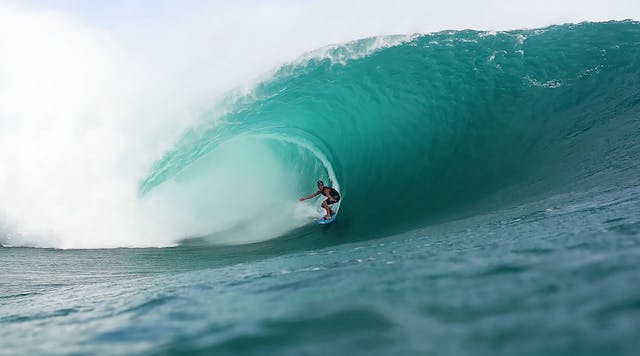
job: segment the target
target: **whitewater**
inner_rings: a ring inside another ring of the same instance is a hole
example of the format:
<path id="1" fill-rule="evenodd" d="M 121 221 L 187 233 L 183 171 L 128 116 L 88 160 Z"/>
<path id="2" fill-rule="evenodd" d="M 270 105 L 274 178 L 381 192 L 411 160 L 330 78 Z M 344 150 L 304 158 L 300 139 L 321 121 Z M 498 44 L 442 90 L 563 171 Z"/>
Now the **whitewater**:
<path id="1" fill-rule="evenodd" d="M 595 3 L 531 4 L 402 2 L 392 7 L 382 2 L 294 4 L 285 1 L 229 4 L 88 4 L 72 2 L 54 7 L 41 1 L 9 2 L 0 3 L 0 321 L 0 353 L 107 354 L 492 354 L 599 354 L 632 355 L 638 348 L 638 258 L 640 254 L 640 22 L 640 6 L 622 0 L 604 9 Z M 318 178 L 341 191 L 336 222 L 320 227 L 313 220 L 323 214 L 319 199 L 301 203 L 298 198 L 313 192 Z"/>

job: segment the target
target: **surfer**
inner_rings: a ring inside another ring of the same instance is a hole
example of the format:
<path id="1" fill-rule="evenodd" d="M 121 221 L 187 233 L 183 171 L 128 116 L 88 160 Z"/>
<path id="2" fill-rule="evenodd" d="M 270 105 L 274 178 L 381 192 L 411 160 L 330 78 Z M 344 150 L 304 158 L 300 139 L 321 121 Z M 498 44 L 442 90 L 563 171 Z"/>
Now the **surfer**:
<path id="1" fill-rule="evenodd" d="M 331 187 L 325 186 L 323 181 L 320 179 L 317 183 L 318 191 L 310 195 L 305 197 L 299 198 L 299 201 L 303 201 L 317 196 L 321 194 L 327 197 L 327 199 L 323 201 L 322 206 L 326 211 L 325 220 L 329 220 L 335 213 L 330 207 L 331 204 L 337 203 L 340 199 L 340 195 L 337 190 Z"/>

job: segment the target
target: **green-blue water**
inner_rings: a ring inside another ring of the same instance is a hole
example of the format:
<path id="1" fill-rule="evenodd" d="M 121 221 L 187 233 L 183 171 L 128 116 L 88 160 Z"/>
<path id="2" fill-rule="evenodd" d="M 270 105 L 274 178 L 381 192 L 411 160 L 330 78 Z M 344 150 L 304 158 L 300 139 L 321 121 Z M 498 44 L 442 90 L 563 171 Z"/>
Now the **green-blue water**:
<path id="1" fill-rule="evenodd" d="M 62 250 L 0 247 L 0 353 L 235 354 L 341 354 L 634 355 L 640 348 L 640 184 L 640 23 L 629 21 L 570 25 L 492 34 L 474 31 L 448 32 L 414 36 L 399 44 L 369 52 L 365 50 L 380 38 L 357 41 L 283 67 L 246 96 L 230 96 L 220 122 L 194 128 L 154 166 L 139 188 L 142 199 L 151 198 L 170 186 L 170 198 L 204 186 L 199 181 L 225 182 L 225 190 L 242 195 L 243 183 L 266 182 L 269 189 L 250 190 L 250 197 L 278 207 L 281 190 L 288 200 L 311 192 L 318 177 L 339 188 L 343 196 L 337 221 L 325 228 L 307 224 L 283 233 L 241 217 L 246 209 L 221 200 L 237 218 L 232 225 L 184 240 L 178 247 L 149 249 Z M 221 246 L 214 243 L 264 228 L 265 236 L 257 243 Z"/>

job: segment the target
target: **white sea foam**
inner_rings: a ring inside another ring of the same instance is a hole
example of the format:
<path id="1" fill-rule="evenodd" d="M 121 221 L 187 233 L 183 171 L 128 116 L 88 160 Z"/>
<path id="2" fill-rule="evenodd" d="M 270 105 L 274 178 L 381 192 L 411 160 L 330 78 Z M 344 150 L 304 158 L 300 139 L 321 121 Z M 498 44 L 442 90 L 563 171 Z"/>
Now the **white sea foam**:
<path id="1" fill-rule="evenodd" d="M 523 77 L 532 85 L 538 87 L 540 87 L 552 89 L 558 88 L 562 86 L 562 82 L 556 79 L 549 80 L 543 82 L 529 76 L 525 76 L 527 77 Z"/>

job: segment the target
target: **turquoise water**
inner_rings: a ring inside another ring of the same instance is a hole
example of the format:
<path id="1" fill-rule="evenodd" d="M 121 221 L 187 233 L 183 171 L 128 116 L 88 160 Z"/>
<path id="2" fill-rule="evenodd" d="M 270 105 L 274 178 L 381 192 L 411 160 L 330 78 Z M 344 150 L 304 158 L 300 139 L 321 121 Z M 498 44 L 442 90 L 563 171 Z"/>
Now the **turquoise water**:
<path id="1" fill-rule="evenodd" d="M 230 93 L 220 115 L 192 129 L 156 163 L 139 186 L 141 199 L 170 202 L 206 218 L 210 192 L 215 192 L 215 203 L 226 207 L 225 226 L 183 238 L 176 248 L 61 250 L 18 247 L 0 248 L 0 350 L 9 354 L 51 353 L 250 354 L 485 354 L 490 355 L 589 354 L 634 355 L 640 347 L 640 267 L 640 186 L 637 182 L 640 165 L 640 23 L 630 21 L 556 26 L 542 29 L 492 33 L 465 31 L 366 39 L 334 47 L 279 68 L 248 94 Z M 339 188 L 342 198 L 337 220 L 329 226 L 314 226 L 309 219 L 281 230 L 279 216 L 296 213 L 296 197 L 310 193 L 319 177 Z M 270 209 L 267 220 L 260 220 L 248 206 L 227 200 L 226 193 Z"/>

